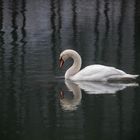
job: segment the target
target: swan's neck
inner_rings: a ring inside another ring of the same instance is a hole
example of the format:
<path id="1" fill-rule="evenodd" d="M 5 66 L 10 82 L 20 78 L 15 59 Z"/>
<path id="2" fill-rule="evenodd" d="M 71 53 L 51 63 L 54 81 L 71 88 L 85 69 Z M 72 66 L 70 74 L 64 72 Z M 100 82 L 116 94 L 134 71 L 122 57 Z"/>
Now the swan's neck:
<path id="1" fill-rule="evenodd" d="M 71 57 L 74 61 L 72 66 L 66 71 L 65 76 L 66 79 L 71 79 L 69 78 L 73 76 L 77 73 L 78 73 L 81 67 L 81 63 L 82 64 L 80 55 L 76 53 L 77 54 L 72 54 Z"/>

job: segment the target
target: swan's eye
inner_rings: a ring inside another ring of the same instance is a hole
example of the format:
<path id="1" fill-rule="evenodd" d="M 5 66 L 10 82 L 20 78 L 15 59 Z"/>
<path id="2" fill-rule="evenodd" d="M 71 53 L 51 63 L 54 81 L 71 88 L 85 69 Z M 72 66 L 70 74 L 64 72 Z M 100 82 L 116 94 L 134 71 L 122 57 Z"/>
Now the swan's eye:
<path id="1" fill-rule="evenodd" d="M 59 60 L 60 64 L 59 63 L 60 69 L 63 65 L 64 63 L 64 59 L 63 61 L 62 56 Z"/>

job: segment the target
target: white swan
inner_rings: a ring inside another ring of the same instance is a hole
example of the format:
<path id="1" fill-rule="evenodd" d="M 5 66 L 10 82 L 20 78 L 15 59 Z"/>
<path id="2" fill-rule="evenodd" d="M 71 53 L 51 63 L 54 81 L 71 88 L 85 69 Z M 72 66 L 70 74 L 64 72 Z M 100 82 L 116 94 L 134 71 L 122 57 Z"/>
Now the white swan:
<path id="1" fill-rule="evenodd" d="M 121 70 L 117 69 L 114 67 L 107 66 L 101 65 L 91 65 L 86 67 L 80 71 L 79 71 L 81 67 L 82 61 L 80 56 L 76 51 L 69 49 L 64 51 L 60 54 L 60 59 L 59 57 L 60 63 L 60 67 L 62 67 L 64 63 L 68 58 L 72 58 L 74 61 L 72 66 L 66 71 L 65 75 L 65 79 L 69 79 L 73 81 L 109 81 L 132 80 L 137 78 L 138 76 L 139 75 L 134 75 L 128 74 Z"/>

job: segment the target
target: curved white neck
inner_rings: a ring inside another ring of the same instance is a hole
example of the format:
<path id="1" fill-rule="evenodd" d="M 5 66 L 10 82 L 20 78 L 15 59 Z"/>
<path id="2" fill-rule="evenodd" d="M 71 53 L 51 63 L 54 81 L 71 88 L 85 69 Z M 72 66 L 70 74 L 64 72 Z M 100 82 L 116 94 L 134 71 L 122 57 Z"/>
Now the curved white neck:
<path id="1" fill-rule="evenodd" d="M 65 78 L 68 79 L 73 76 L 78 72 L 79 72 L 79 71 L 81 67 L 82 62 L 81 59 L 80 55 L 77 53 L 72 53 L 70 56 L 74 61 L 72 66 L 67 70 L 65 74 Z"/>

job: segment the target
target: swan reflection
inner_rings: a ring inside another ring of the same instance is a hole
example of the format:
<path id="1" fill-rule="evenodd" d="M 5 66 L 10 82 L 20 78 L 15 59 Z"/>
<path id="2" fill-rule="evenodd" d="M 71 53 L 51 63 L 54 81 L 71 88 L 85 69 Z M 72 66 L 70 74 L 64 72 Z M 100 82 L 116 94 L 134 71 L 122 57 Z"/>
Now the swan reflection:
<path id="1" fill-rule="evenodd" d="M 69 90 L 70 91 L 73 93 L 73 97 L 72 98 L 68 97 L 65 97 L 63 94 L 65 93 L 61 92 L 61 94 L 60 103 L 63 109 L 66 110 L 73 111 L 71 110 L 76 110 L 78 105 L 80 104 L 82 96 L 81 91 L 81 90 L 78 85 L 69 80 L 65 80 L 65 83 L 67 87 Z"/>
<path id="2" fill-rule="evenodd" d="M 80 82 L 75 82 L 78 86 L 88 94 L 113 94 L 117 92 L 118 91 L 125 89 L 127 87 L 139 86 L 138 85 L 137 83 L 119 83 L 103 82 L 95 82 L 81 81 L 82 82 L 78 81 Z"/>
<path id="3" fill-rule="evenodd" d="M 63 110 L 67 110 L 71 111 L 76 110 L 78 105 L 80 104 L 82 97 L 81 89 L 82 90 L 86 91 L 85 92 L 85 93 L 90 94 L 108 94 L 108 95 L 116 93 L 116 92 L 124 89 L 128 87 L 138 86 L 138 84 L 136 83 L 117 83 L 101 82 L 89 82 L 85 81 L 79 82 L 81 81 L 77 82 L 73 82 L 69 80 L 65 80 L 65 83 L 67 87 L 73 94 L 72 98 L 68 97 L 70 96 L 65 96 L 65 95 L 61 90 L 60 98 L 61 96 L 60 101 L 60 103 L 63 109 Z"/>

